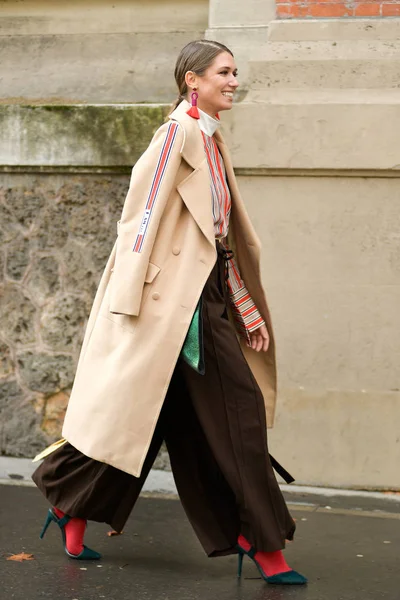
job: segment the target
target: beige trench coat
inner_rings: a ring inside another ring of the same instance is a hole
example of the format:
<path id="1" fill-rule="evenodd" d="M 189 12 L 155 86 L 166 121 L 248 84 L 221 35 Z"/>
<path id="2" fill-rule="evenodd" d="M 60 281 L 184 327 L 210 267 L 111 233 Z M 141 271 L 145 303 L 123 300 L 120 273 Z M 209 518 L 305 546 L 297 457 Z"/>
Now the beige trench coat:
<path id="1" fill-rule="evenodd" d="M 170 120 L 157 131 L 148 148 L 133 168 L 130 185 L 118 229 L 118 236 L 99 285 L 88 323 L 63 428 L 63 436 L 75 447 L 86 455 L 136 476 L 140 474 L 179 354 L 199 298 L 216 260 L 216 255 L 209 174 L 200 130 L 197 121 L 186 114 L 189 104 L 184 100 L 170 116 Z M 228 151 L 220 133 L 216 132 L 215 137 L 224 160 L 232 198 L 229 243 L 235 254 L 242 278 L 266 323 L 271 337 L 271 343 L 267 353 L 253 351 L 241 340 L 242 350 L 264 395 L 269 426 L 273 423 L 276 389 L 275 353 L 269 312 L 260 279 L 260 243 L 251 224 L 239 192 Z M 176 137 L 147 229 L 141 253 L 132 250 L 145 218 L 146 204 L 162 146 L 171 121 L 178 123 Z"/>

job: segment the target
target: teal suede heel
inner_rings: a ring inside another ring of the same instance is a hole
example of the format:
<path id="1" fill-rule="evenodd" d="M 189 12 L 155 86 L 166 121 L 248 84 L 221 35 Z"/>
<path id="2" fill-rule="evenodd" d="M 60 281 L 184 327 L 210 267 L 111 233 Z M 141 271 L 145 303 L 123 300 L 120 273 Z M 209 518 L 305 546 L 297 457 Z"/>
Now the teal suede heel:
<path id="1" fill-rule="evenodd" d="M 266 575 L 261 566 L 255 558 L 256 550 L 253 546 L 247 551 L 239 545 L 237 545 L 238 553 L 238 578 L 240 578 L 242 573 L 243 557 L 246 555 L 253 560 L 259 571 L 263 579 L 269 584 L 282 585 L 303 585 L 307 583 L 307 578 L 293 570 L 288 571 L 269 576 Z"/>
<path id="2" fill-rule="evenodd" d="M 58 518 L 53 509 L 49 508 L 47 516 L 43 528 L 40 534 L 40 539 L 44 539 L 43 538 L 51 522 L 54 522 L 60 527 L 62 536 L 65 553 L 71 558 L 78 560 L 97 560 L 101 558 L 101 554 L 85 546 L 83 546 L 82 552 L 77 555 L 70 553 L 67 548 L 66 544 L 65 525 L 73 518 L 68 515 L 64 515 L 62 518 Z"/>

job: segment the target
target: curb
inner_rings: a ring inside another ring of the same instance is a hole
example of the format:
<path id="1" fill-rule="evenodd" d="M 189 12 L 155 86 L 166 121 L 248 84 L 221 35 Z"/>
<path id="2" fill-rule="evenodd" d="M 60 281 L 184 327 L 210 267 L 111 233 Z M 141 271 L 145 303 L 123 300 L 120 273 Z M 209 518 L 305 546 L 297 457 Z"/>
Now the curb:
<path id="1" fill-rule="evenodd" d="M 354 497 L 381 500 L 400 503 L 400 494 L 385 492 L 331 488 L 304 485 L 284 484 L 280 484 L 281 490 L 289 494 L 296 494 L 315 495 L 327 497 Z M 38 463 L 32 463 L 31 459 L 0 456 L 0 485 L 11 485 L 27 487 L 33 487 L 35 485 L 31 479 L 31 475 L 36 468 Z M 162 494 L 168 496 L 177 496 L 178 494 L 173 477 L 172 472 L 152 469 L 142 489 L 143 494 L 152 493 Z"/>

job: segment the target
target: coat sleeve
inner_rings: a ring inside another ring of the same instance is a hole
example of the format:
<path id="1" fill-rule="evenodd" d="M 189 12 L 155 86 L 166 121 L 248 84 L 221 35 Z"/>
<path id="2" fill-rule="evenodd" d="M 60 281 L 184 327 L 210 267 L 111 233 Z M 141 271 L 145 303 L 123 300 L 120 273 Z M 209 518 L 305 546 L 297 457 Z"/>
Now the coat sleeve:
<path id="1" fill-rule="evenodd" d="M 172 190 L 181 161 L 181 149 L 183 145 L 184 133 L 182 127 L 173 120 L 159 128 L 147 149 L 136 164 L 132 171 L 129 190 L 125 201 L 119 226 L 116 253 L 110 292 L 110 312 L 135 316 L 139 315 L 142 294 L 152 250 L 162 215 Z M 154 272 L 154 268 L 149 270 Z"/>

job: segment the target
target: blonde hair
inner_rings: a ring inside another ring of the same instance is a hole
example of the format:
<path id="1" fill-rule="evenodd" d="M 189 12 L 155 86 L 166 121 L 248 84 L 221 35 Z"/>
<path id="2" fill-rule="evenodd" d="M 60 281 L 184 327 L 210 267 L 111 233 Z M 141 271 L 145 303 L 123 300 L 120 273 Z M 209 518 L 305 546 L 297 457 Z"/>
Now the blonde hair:
<path id="1" fill-rule="evenodd" d="M 223 52 L 227 52 L 233 56 L 232 51 L 225 45 L 215 41 L 201 39 L 191 42 L 183 47 L 177 59 L 174 72 L 175 79 L 177 84 L 179 93 L 177 98 L 172 106 L 169 114 L 171 114 L 184 98 L 185 100 L 188 90 L 185 80 L 185 76 L 188 71 L 192 71 L 201 77 L 210 66 L 218 55 Z"/>

